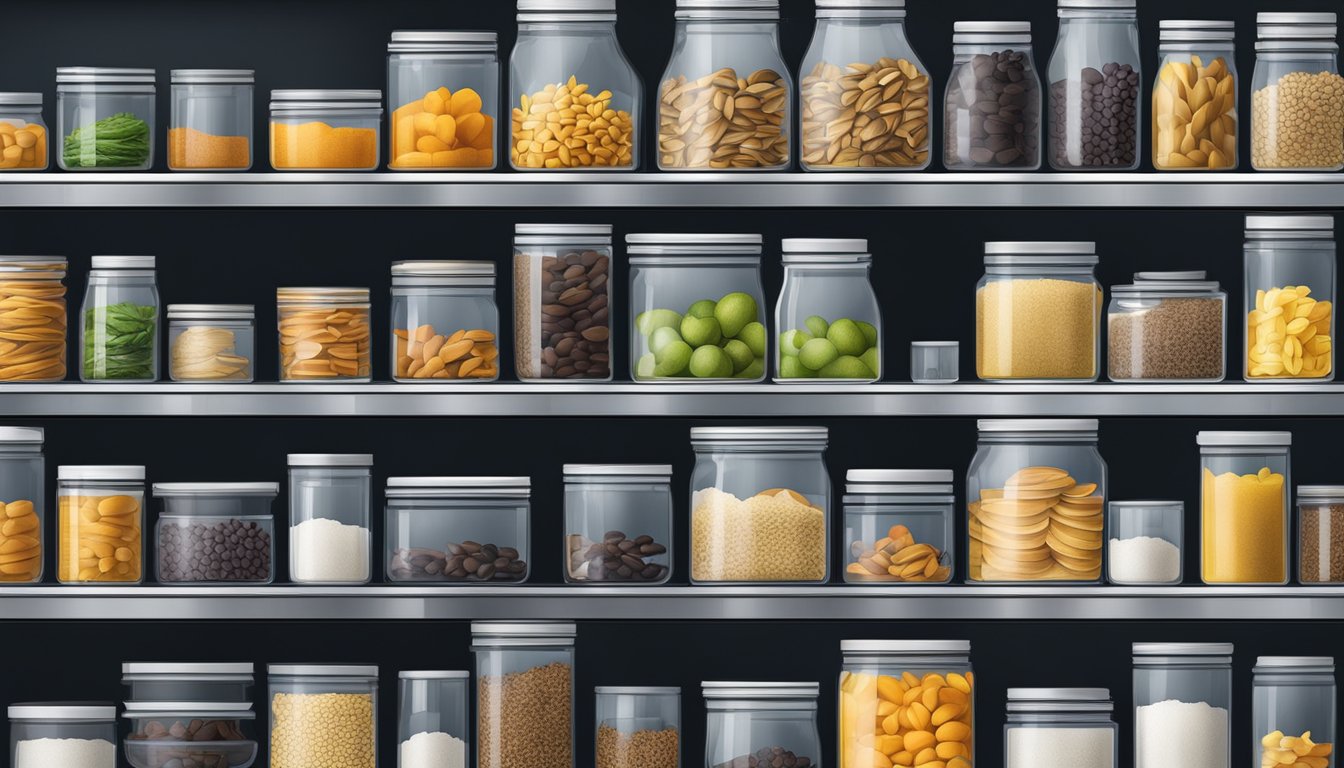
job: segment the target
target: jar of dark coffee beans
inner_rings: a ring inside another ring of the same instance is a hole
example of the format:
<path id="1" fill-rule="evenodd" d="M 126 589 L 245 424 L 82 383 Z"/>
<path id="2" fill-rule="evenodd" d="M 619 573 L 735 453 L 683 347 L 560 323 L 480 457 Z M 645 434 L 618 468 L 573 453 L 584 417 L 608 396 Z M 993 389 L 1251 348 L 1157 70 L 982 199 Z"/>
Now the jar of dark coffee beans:
<path id="1" fill-rule="evenodd" d="M 670 484 L 672 469 L 669 465 L 605 464 L 565 464 L 564 469 L 565 493 L 565 581 L 571 583 L 596 583 L 623 582 L 660 585 L 669 579 L 671 565 L 670 544 L 672 536 L 672 500 Z"/>
<path id="2" fill-rule="evenodd" d="M 1133 170 L 1138 167 L 1141 106 L 1140 54 L 1135 0 L 1058 0 L 1059 32 L 1048 70 L 1050 114 L 1048 151 L 1050 166 L 1058 170 Z"/>
<path id="3" fill-rule="evenodd" d="M 946 91 L 944 131 L 944 164 L 950 170 L 1037 170 L 1040 166 L 1041 123 L 1042 117 L 1041 86 L 1033 57 L 1029 22 L 958 22 L 954 26 L 954 62 Z"/>
<path id="4" fill-rule="evenodd" d="M 157 523 L 156 549 L 157 561 L 156 578 L 161 583 L 243 583 L 264 584 L 274 581 L 274 521 L 272 506 L 278 492 L 278 482 L 254 483 L 156 483 L 152 486 L 155 499 L 163 499 L 163 507 Z"/>
<path id="5" fill-rule="evenodd" d="M 611 225 L 567 224 L 519 224 L 515 225 L 514 254 L 514 327 L 516 372 L 521 381 L 608 381 L 612 379 L 610 354 L 611 346 Z"/>
<path id="6" fill-rule="evenodd" d="M 530 477 L 393 477 L 388 479 L 386 491 L 386 577 L 393 582 L 499 583 L 522 583 L 528 576 Z"/>

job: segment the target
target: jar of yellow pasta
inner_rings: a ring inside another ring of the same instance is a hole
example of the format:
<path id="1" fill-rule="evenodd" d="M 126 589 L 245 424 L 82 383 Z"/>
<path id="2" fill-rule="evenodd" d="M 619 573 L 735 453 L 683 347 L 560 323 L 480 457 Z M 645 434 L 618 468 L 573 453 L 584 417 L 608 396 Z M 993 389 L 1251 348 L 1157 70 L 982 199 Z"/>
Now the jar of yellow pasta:
<path id="1" fill-rule="evenodd" d="M 1291 432 L 1254 432 L 1200 431 L 1197 436 L 1201 458 L 1201 506 L 1202 580 L 1208 584 L 1286 584 L 1288 579 L 1289 488 L 1289 456 Z"/>
<path id="2" fill-rule="evenodd" d="M 1333 378 L 1333 303 L 1336 286 L 1336 255 L 1333 216 L 1327 215 L 1248 215 L 1246 219 L 1244 259 L 1246 331 L 1244 369 L 1246 381 L 1285 379 L 1329 381 Z"/>
<path id="3" fill-rule="evenodd" d="M 65 278 L 67 270 L 66 257 L 54 256 L 0 255 L 0 381 L 42 382 L 63 380 L 67 374 L 66 355 L 68 333 Z"/>
<path id="4" fill-rule="evenodd" d="M 143 508 L 145 466 L 103 465 L 82 465 L 58 467 L 58 507 L 59 525 L 58 580 L 62 583 L 88 584 L 105 583 L 134 584 L 143 581 Z"/>

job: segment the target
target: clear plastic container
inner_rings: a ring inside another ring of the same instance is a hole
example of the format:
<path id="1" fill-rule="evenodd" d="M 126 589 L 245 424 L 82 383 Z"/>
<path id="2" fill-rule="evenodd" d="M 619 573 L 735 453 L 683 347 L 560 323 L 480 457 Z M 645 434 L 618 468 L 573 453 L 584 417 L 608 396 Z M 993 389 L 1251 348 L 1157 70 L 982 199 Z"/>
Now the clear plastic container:
<path id="1" fill-rule="evenodd" d="M 168 135 L 168 167 L 173 170 L 247 171 L 253 164 L 253 107 L 255 74 L 253 70 L 201 69 L 171 70 L 171 111 Z"/>
<path id="2" fill-rule="evenodd" d="M 135 584 L 142 582 L 144 565 L 143 546 L 145 466 L 98 466 L 58 466 L 58 579 L 61 583 L 88 584 L 106 583 Z"/>
<path id="3" fill-rule="evenodd" d="M 366 382 L 371 380 L 370 291 L 366 288 L 303 287 L 299 288 L 278 288 L 276 292 L 279 339 L 280 382 Z"/>
<path id="4" fill-rule="evenodd" d="M 363 171 L 376 170 L 379 165 L 380 132 L 383 112 L 381 90 L 272 90 L 270 106 L 270 164 L 277 171 L 315 171 L 330 170 Z"/>
<path id="5" fill-rule="evenodd" d="M 605 768 L 681 768 L 681 692 L 680 687 L 624 686 L 597 686 L 595 690 L 596 702 L 596 765 Z"/>
<path id="6" fill-rule="evenodd" d="M 1256 170 L 1308 170 L 1337 171 L 1344 168 L 1344 80 L 1338 68 L 1337 15 L 1333 12 L 1297 13 L 1263 12 L 1257 15 L 1256 63 L 1252 82 L 1251 161 Z"/>
<path id="7" fill-rule="evenodd" d="M 472 649 L 476 662 L 478 728 L 476 742 L 478 768 L 515 768 L 521 764 L 538 768 L 575 768 L 575 734 L 575 624 L 571 622 L 471 622 Z"/>
<path id="8" fill-rule="evenodd" d="M 1334 657 L 1260 656 L 1253 670 L 1252 693 L 1252 765 L 1328 765 L 1335 760 L 1337 695 Z"/>
<path id="9" fill-rule="evenodd" d="M 65 279 L 68 265 L 66 257 L 0 255 L 0 303 L 27 306 L 31 311 L 28 323 L 20 328 L 34 340 L 6 340 L 12 348 L 0 355 L 0 382 L 47 382 L 64 380 L 67 372 L 68 323 Z"/>
<path id="10" fill-rule="evenodd" d="M 253 381 L 255 353 L 255 309 L 253 305 L 203 304 L 169 304 L 166 311 L 168 322 L 169 376 L 172 381 L 231 381 L 246 383 Z"/>
<path id="11" fill-rule="evenodd" d="M 796 768 L 810 768 L 821 765 L 821 747 L 816 715 L 819 686 L 816 682 L 750 682 L 704 681 L 702 687 L 706 711 L 705 768 L 746 768 L 750 766 L 792 766 Z"/>
<path id="12" fill-rule="evenodd" d="M 122 665 L 122 682 L 129 690 L 128 702 L 151 704 L 155 702 L 195 701 L 229 702 L 251 706 L 250 690 L 254 684 L 254 665 L 250 663 L 127 662 Z"/>
<path id="13" fill-rule="evenodd" d="M 159 377 L 159 350 L 158 346 L 160 301 L 157 287 L 154 256 L 93 256 L 81 313 L 80 345 L 82 349 L 80 379 L 86 382 L 115 381 L 120 383 L 157 381 Z"/>
<path id="14" fill-rule="evenodd" d="M 1094 273 L 1098 260 L 1093 242 L 986 242 L 985 247 L 985 273 L 976 286 L 976 340 L 977 374 L 982 380 L 1051 381 L 1096 381 L 1100 370 L 1100 322 L 1104 295 Z"/>
<path id="15" fill-rule="evenodd" d="M 465 768 L 468 764 L 467 745 L 470 739 L 468 694 L 470 686 L 470 673 L 465 670 L 436 670 L 432 671 L 403 671 L 399 672 L 398 768 L 457 766 Z"/>
<path id="16" fill-rule="evenodd" d="M 1204 271 L 1136 273 L 1134 284 L 1112 286 L 1107 312 L 1108 361 L 1107 372 L 1111 381 L 1222 382 L 1226 374 L 1227 296 L 1216 281 L 1208 281 Z"/>
<path id="17" fill-rule="evenodd" d="M 493 261 L 399 261 L 392 264 L 391 315 L 392 341 L 390 348 L 394 381 L 424 381 L 445 380 L 495 381 L 499 375 L 499 314 L 495 294 L 495 265 Z"/>
<path id="18" fill-rule="evenodd" d="M 10 768 L 53 768 L 59 767 L 98 768 L 117 768 L 117 730 L 115 705 L 95 702 L 73 702 L 69 703 L 19 703 L 8 706 L 10 726 Z"/>
<path id="19" fill-rule="evenodd" d="M 881 311 L 870 281 L 872 258 L 865 239 L 801 239 L 782 240 L 784 279 L 775 312 L 777 343 L 775 361 L 775 382 L 782 382 L 820 378 L 860 383 L 876 381 L 882 378 Z"/>
<path id="20" fill-rule="evenodd" d="M 1097 419 L 979 419 L 977 450 L 967 474 L 968 526 L 968 580 L 974 582 L 1030 582 L 1045 581 L 1091 583 L 1101 582 L 1105 522 L 1103 512 L 1107 489 L 1107 465 L 1097 449 Z"/>
<path id="21" fill-rule="evenodd" d="M 844 580 L 850 583 L 949 583 L 953 570 L 953 519 L 955 502 L 952 470 L 850 469 L 847 474 L 846 494 L 843 498 L 847 556 Z"/>
<path id="22" fill-rule="evenodd" d="M 1154 82 L 1152 100 L 1152 160 L 1155 170 L 1235 170 L 1238 165 L 1238 76 L 1235 57 L 1235 24 L 1231 21 L 1161 20 L 1160 25 L 1159 70 Z"/>
<path id="23" fill-rule="evenodd" d="M 1072 768 L 1114 768 L 1118 763 L 1119 728 L 1112 718 L 1113 705 L 1107 688 L 1009 688 L 1007 692 L 1007 721 L 1004 729 L 1005 737 L 1004 768 L 1032 768 L 1036 766 L 1056 766 Z"/>
<path id="24" fill-rule="evenodd" d="M 43 453 L 44 431 L 41 427 L 0 427 L 0 505 L 3 509 L 4 520 L 0 532 L 0 583 L 39 583 L 44 573 L 45 503 L 45 465 Z"/>
<path id="25" fill-rule="evenodd" d="M 278 491 L 278 483 L 155 483 L 152 487 L 154 496 L 163 500 L 163 508 L 156 525 L 156 580 L 161 583 L 271 583 L 274 579 L 274 521 L 272 506 Z"/>
<path id="26" fill-rule="evenodd" d="M 513 270 L 515 361 L 518 378 L 523 381 L 610 381 L 612 377 L 611 358 L 611 225 L 575 224 L 517 224 L 515 228 Z"/>
<path id="27" fill-rule="evenodd" d="M 320 765 L 340 766 L 344 768 L 376 768 L 377 762 L 378 666 L 316 664 L 269 664 L 268 671 L 270 702 L 269 768 L 303 768 Z"/>
<path id="28" fill-rule="evenodd" d="M 1184 503 L 1180 501 L 1143 500 L 1139 501 L 1113 501 L 1109 503 L 1109 513 L 1106 522 L 1108 533 L 1107 556 L 1107 579 L 1109 583 L 1127 585 L 1150 584 L 1180 584 L 1183 578 Z"/>
<path id="29" fill-rule="evenodd" d="M 288 454 L 290 507 L 289 556 L 290 580 L 296 583 L 364 584 L 370 581 L 372 554 L 371 518 L 371 473 L 373 458 L 371 454 Z"/>
<path id="30" fill-rule="evenodd" d="M 1142 100 L 1141 57 L 1135 0 L 1058 0 L 1059 31 L 1048 69 L 1050 95 L 1049 160 L 1055 170 L 1131 170 L 1138 169 Z"/>
<path id="31" fill-rule="evenodd" d="M 913 383 L 956 383 L 959 379 L 959 341 L 912 341 L 911 346 L 911 374 Z"/>
<path id="32" fill-rule="evenodd" d="M 43 93 L 38 93 L 0 92 L 0 143 L 5 144 L 0 154 L 0 171 L 45 170 L 48 166 L 48 131 L 42 115 Z"/>
<path id="33" fill-rule="evenodd" d="M 388 47 L 388 96 L 390 108 L 388 169 L 393 170 L 490 170 L 496 167 L 496 123 L 499 113 L 499 81 L 498 34 L 493 31 L 461 31 L 393 30 Z"/>
<path id="34" fill-rule="evenodd" d="M 393 477 L 388 479 L 386 491 L 386 574 L 389 581 L 427 581 L 461 583 L 517 584 L 526 581 L 530 573 L 530 477 Z"/>
<path id="35" fill-rule="evenodd" d="M 1344 486 L 1297 486 L 1298 580 L 1301 584 L 1344 584 Z"/>
<path id="36" fill-rule="evenodd" d="M 634 170 L 640 162 L 642 87 L 640 77 L 620 46 L 616 32 L 616 0 L 518 0 L 518 38 L 510 56 L 511 164 L 515 170 Z"/>
<path id="37" fill-rule="evenodd" d="M 1301 379 L 1324 381 L 1333 380 L 1334 301 L 1336 289 L 1336 256 L 1332 215 L 1250 215 L 1246 216 L 1245 268 L 1246 353 L 1244 367 L 1246 380 Z"/>
<path id="38" fill-rule="evenodd" d="M 124 746 L 127 761 L 134 768 L 178 768 L 188 766 L 215 766 L 219 768 L 251 768 L 258 755 L 255 720 L 256 712 L 222 707 L 219 702 L 159 702 L 148 708 L 128 709 L 122 716 L 130 723 Z"/>
<path id="39" fill-rule="evenodd" d="M 1202 581 L 1207 584 L 1287 584 L 1289 577 L 1289 512 L 1291 483 L 1289 459 L 1291 432 L 1220 432 L 1200 431 L 1197 435 L 1201 465 L 1201 503 Z"/>
<path id="40" fill-rule="evenodd" d="M 1229 643 L 1161 643 L 1137 642 L 1133 645 L 1133 694 L 1135 710 L 1134 768 L 1162 768 L 1175 765 L 1234 766 L 1231 755 L 1232 667 L 1233 644 Z"/>
<path id="41" fill-rule="evenodd" d="M 761 267 L 762 235 L 752 234 L 631 234 L 626 237 L 631 283 L 631 377 L 636 381 L 662 380 L 685 381 L 723 380 L 762 381 L 765 375 L 766 332 Z"/>
<path id="42" fill-rule="evenodd" d="M 60 141 L 57 162 L 61 170 L 142 171 L 153 167 L 155 138 L 155 71 L 151 69 L 134 69 L 87 67 L 63 67 L 57 69 L 57 125 Z"/>
<path id="43" fill-rule="evenodd" d="M 663 584 L 671 577 L 673 506 L 671 491 L 672 465 L 610 464 L 564 464 L 565 563 L 564 580 L 568 583 L 632 582 L 646 584 Z"/>
<path id="44" fill-rule="evenodd" d="M 945 95 L 943 166 L 950 170 L 998 170 L 1031 171 L 1040 168 L 1043 116 L 1041 85 L 1033 54 L 1030 22 L 957 21 L 954 25 L 953 46 L 954 60 Z"/>

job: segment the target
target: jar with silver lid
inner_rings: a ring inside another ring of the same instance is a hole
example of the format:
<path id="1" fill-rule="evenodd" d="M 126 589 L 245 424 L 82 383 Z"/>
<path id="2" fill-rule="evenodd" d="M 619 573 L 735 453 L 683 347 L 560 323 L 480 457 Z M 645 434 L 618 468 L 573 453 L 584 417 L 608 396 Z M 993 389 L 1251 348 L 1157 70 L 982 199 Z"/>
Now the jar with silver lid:
<path id="1" fill-rule="evenodd" d="M 843 580 L 854 583 L 948 583 L 953 575 L 953 470 L 849 469 L 844 506 L 845 536 L 848 557 Z"/>
<path id="2" fill-rule="evenodd" d="M 707 768 L 738 768 L 749 765 L 811 768 L 822 765 L 820 740 L 816 714 L 819 684 L 814 682 L 763 682 L 703 681 L 702 686 L 706 712 L 705 764 Z"/>
<path id="3" fill-rule="evenodd" d="M 1260 656 L 1253 669 L 1252 690 L 1252 764 L 1261 766 L 1328 765 L 1336 747 L 1337 695 L 1334 658 L 1329 656 L 1316 657 L 1296 656 Z"/>
<path id="4" fill-rule="evenodd" d="M 171 70 L 171 109 L 168 136 L 168 165 L 171 170 L 247 171 L 251 168 L 253 160 L 253 110 L 255 70 L 199 69 Z"/>
<path id="5" fill-rule="evenodd" d="M 381 90 L 272 90 L 270 106 L 270 164 L 277 171 L 362 171 L 377 170 L 380 160 L 380 134 L 383 111 Z"/>
<path id="6" fill-rule="evenodd" d="M 493 261 L 446 261 L 399 261 L 392 264 L 391 313 L 391 367 L 394 381 L 422 381 L 449 380 L 494 381 L 499 377 L 499 315 L 495 294 L 495 265 Z"/>
<path id="7" fill-rule="evenodd" d="M 1289 545 L 1291 476 L 1290 469 L 1291 432 L 1283 431 L 1199 431 L 1196 436 L 1200 454 L 1201 500 L 1202 577 L 1205 584 L 1286 584 L 1289 579 Z"/>
<path id="8" fill-rule="evenodd" d="M 1240 130 L 1238 107 L 1238 76 L 1235 57 L 1235 23 L 1230 21 L 1186 20 L 1161 20 L 1160 25 L 1159 70 L 1153 84 L 1152 105 L 1152 159 L 1155 170 L 1235 170 L 1238 164 L 1237 140 Z"/>
<path id="9" fill-rule="evenodd" d="M 1037 766 L 1055 766 L 1073 768 L 1114 768 L 1118 763 L 1118 726 L 1112 718 L 1113 705 L 1107 688 L 1008 688 L 1007 693 L 1007 721 L 1005 727 L 1004 768 L 1033 768 Z"/>
<path id="10" fill-rule="evenodd" d="M 387 480 L 385 521 L 386 575 L 390 582 L 422 582 L 520 584 L 529 577 L 530 545 L 530 505 L 531 483 L 530 477 L 392 477 Z"/>
<path id="11" fill-rule="evenodd" d="M 1030 22 L 957 21 L 954 25 L 953 45 L 954 61 L 945 96 L 944 165 L 950 170 L 1035 170 L 1040 168 L 1043 114 L 1040 78 L 1034 60 Z"/>
<path id="12" fill-rule="evenodd" d="M 371 473 L 373 458 L 371 454 L 288 454 L 290 507 L 289 560 L 290 580 L 296 583 L 363 584 L 371 580 L 372 543 L 371 524 Z"/>
<path id="13" fill-rule="evenodd" d="M 0 564 L 0 583 L 37 583 L 43 579 L 46 534 L 45 521 L 45 464 L 43 452 L 44 430 L 39 427 L 0 427 L 0 509 L 4 515 L 4 525 L 0 530 L 0 548 L 5 556 Z"/>
<path id="14" fill-rule="evenodd" d="M 0 255 L 0 303 L 7 305 L 24 305 L 34 316 L 24 323 L 23 330 L 28 338 L 23 340 L 8 339 L 4 352 L 0 354 L 0 382 L 40 382 L 65 380 L 67 373 L 68 317 L 66 277 L 69 263 L 64 256 Z"/>
<path id="15" fill-rule="evenodd" d="M 1205 271 L 1136 273 L 1133 284 L 1112 286 L 1107 312 L 1108 359 L 1107 374 L 1112 381 L 1171 381 L 1216 382 L 1224 380 L 1226 370 L 1227 297 L 1217 281 L 1207 280 Z"/>
<path id="16" fill-rule="evenodd" d="M 58 580 L 64 584 L 140 584 L 144 579 L 144 527 L 147 519 L 144 507 L 145 466 L 137 465 L 63 465 L 58 467 Z"/>
<path id="17" fill-rule="evenodd" d="M 160 305 L 156 279 L 154 256 L 101 256 L 93 256 L 81 314 L 80 342 L 81 350 L 80 379 L 86 382 L 116 381 L 121 382 L 153 382 L 159 379 L 159 349 L 158 345 Z"/>
<path id="18" fill-rule="evenodd" d="M 1232 766 L 1231 733 L 1233 643 L 1171 642 L 1135 642 L 1132 646 L 1135 737 L 1133 768 L 1162 768 L 1175 765 Z"/>
<path id="19" fill-rule="evenodd" d="M 167 307 L 170 380 L 176 381 L 232 381 L 244 383 L 253 381 L 255 352 L 255 309 L 253 305 L 203 304 L 174 304 Z"/>
<path id="20" fill-rule="evenodd" d="M 341 382 L 370 380 L 372 367 L 369 289 L 356 287 L 279 287 L 276 293 L 280 382 Z"/>
<path id="21" fill-rule="evenodd" d="M 874 382 L 882 378 L 882 314 L 871 281 L 872 256 L 866 239 L 787 238 L 782 241 L 784 277 L 775 312 L 777 338 L 775 380 L 783 382 L 823 379 L 860 383 Z"/>
<path id="22" fill-rule="evenodd" d="M 1318 171 L 1337 171 L 1344 168 L 1344 79 L 1338 66 L 1337 14 L 1333 12 L 1262 12 L 1257 14 L 1256 63 L 1252 81 L 1251 160 L 1255 170 Z"/>
<path id="23" fill-rule="evenodd" d="M 1246 216 L 1244 256 L 1246 330 L 1244 370 L 1246 381 L 1283 380 L 1331 381 L 1333 377 L 1334 296 L 1336 291 L 1336 252 L 1333 215 L 1255 214 Z"/>
<path id="24" fill-rule="evenodd" d="M 388 47 L 389 156 L 389 170 L 489 170 L 496 167 L 496 127 L 499 114 L 499 80 L 498 35 L 495 31 L 393 30 Z"/>
<path id="25" fill-rule="evenodd" d="M 0 171 L 45 170 L 48 166 L 48 131 L 42 115 L 43 93 L 0 92 L 0 133 L 14 140 L 0 151 Z"/>
<path id="26" fill-rule="evenodd" d="M 612 255 L 611 224 L 524 224 L 515 225 L 513 273 L 515 363 L 520 381 L 610 381 L 612 377 L 611 266 Z"/>
<path id="27" fill-rule="evenodd" d="M 398 673 L 399 695 L 398 732 L 398 768 L 440 768 L 469 765 L 467 747 L 470 740 L 469 717 L 470 672 L 466 670 L 404 670 Z"/>
<path id="28" fill-rule="evenodd" d="M 1297 489 L 1298 581 L 1302 584 L 1344 584 L 1344 485 L 1299 485 Z"/>
<path id="29" fill-rule="evenodd" d="M 1048 69 L 1050 98 L 1049 159 L 1054 170 L 1133 170 L 1139 167 L 1142 83 L 1136 0 L 1058 0 L 1059 31 Z"/>
<path id="30" fill-rule="evenodd" d="M 116 706 L 99 702 L 19 703 L 8 706 L 10 726 L 10 768 L 53 768 L 57 766 L 85 768 L 117 768 L 117 745 Z"/>
<path id="31" fill-rule="evenodd" d="M 57 69 L 57 125 L 60 138 L 58 165 L 62 170 L 75 171 L 84 170 L 143 171 L 153 167 L 155 136 L 155 70 L 93 67 L 63 67 Z"/>
<path id="32" fill-rule="evenodd" d="M 270 720 L 269 765 L 276 767 L 330 765 L 345 768 L 373 768 L 377 765 L 378 729 L 379 667 L 374 665 L 334 664 L 269 664 L 267 670 Z"/>
<path id="33" fill-rule="evenodd" d="M 595 690 L 596 704 L 596 764 L 605 768 L 678 768 L 681 764 L 681 688 L 673 686 L 597 686 Z"/>
<path id="34" fill-rule="evenodd" d="M 471 625 L 472 652 L 476 663 L 477 717 L 476 768 L 517 768 L 522 765 L 550 768 L 575 768 L 575 648 L 576 626 L 573 621 L 474 621 Z"/>
<path id="35" fill-rule="evenodd" d="M 567 583 L 631 582 L 645 584 L 664 584 L 671 575 L 673 507 L 671 491 L 672 465 L 634 464 L 564 464 L 565 579 Z"/>

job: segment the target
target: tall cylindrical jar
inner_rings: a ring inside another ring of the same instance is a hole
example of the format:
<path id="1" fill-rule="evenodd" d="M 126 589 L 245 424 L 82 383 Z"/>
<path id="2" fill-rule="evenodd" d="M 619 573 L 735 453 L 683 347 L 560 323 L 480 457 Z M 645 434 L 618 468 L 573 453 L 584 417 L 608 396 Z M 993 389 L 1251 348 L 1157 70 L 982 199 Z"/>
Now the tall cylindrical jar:
<path id="1" fill-rule="evenodd" d="M 681 691 L 679 687 L 645 686 L 597 686 L 595 690 L 596 702 L 596 765 L 602 768 L 681 768 Z"/>
<path id="2" fill-rule="evenodd" d="M 44 430 L 39 427 L 0 427 L 0 502 L 5 520 L 0 530 L 0 549 L 5 555 L 0 563 L 0 583 L 38 583 L 43 577 L 45 525 L 45 466 L 43 452 Z"/>
<path id="3" fill-rule="evenodd" d="M 377 768 L 378 666 L 322 664 L 270 664 L 267 671 L 270 699 L 270 768 L 306 768 L 317 765 L 340 766 L 344 768 Z"/>
<path id="4" fill-rule="evenodd" d="M 43 93 L 2 92 L 0 96 L 0 131 L 13 137 L 14 141 L 0 153 L 0 170 L 33 171 L 45 170 L 49 165 L 48 144 L 48 130 L 42 114 Z"/>
<path id="5" fill-rule="evenodd" d="M 114 768 L 118 765 L 117 746 L 116 706 L 95 702 L 19 703 L 8 706 L 10 729 L 9 767 L 14 768 L 71 768 Z"/>
<path id="6" fill-rule="evenodd" d="M 58 579 L 61 583 L 74 584 L 106 583 L 135 584 L 143 582 L 143 547 L 145 466 L 121 465 L 58 466 Z"/>
<path id="7" fill-rule="evenodd" d="M 610 381 L 612 377 L 611 358 L 611 225 L 591 224 L 516 224 L 513 261 L 515 362 L 518 378 L 523 381 Z"/>
<path id="8" fill-rule="evenodd" d="M 568 583 L 632 582 L 646 584 L 664 584 L 671 575 L 673 526 L 673 505 L 671 491 L 672 465 L 626 464 L 564 464 L 565 561 L 564 580 Z"/>
<path id="9" fill-rule="evenodd" d="M 841 239 L 786 238 L 782 242 L 784 277 L 775 312 L 777 339 L 775 361 L 775 382 L 784 382 L 822 378 L 861 384 L 882 379 L 882 320 L 880 307 L 870 280 L 872 259 L 866 239 Z"/>
<path id="10" fill-rule="evenodd" d="M 800 86 L 799 129 L 802 168 L 807 171 L 882 170 L 919 170 L 929 166 L 932 142 L 931 128 L 930 76 L 908 40 L 905 27 L 905 0 L 816 0 L 816 29 L 799 71 Z"/>
<path id="11" fill-rule="evenodd" d="M 1202 579 L 1207 584 L 1286 584 L 1289 577 L 1289 511 L 1291 483 L 1289 459 L 1291 432 L 1250 432 L 1202 431 L 1197 434 L 1201 465 L 1201 503 Z"/>
<path id="12" fill-rule="evenodd" d="M 387 480 L 385 524 L 386 576 L 392 582 L 425 582 L 519 584 L 529 577 L 530 545 L 531 478 L 521 477 L 392 477 Z"/>
<path id="13" fill-rule="evenodd" d="M 251 168 L 253 161 L 253 107 L 255 74 L 253 70 L 181 69 L 171 71 L 171 109 L 168 136 L 168 165 L 170 170 L 245 171 Z"/>
<path id="14" fill-rule="evenodd" d="M 1007 692 L 1007 720 L 1005 725 L 1004 768 L 1035 768 L 1039 766 L 1055 766 L 1073 768 L 1115 768 L 1118 764 L 1118 726 L 1112 718 L 1113 706 L 1108 688 L 1009 688 Z"/>
<path id="15" fill-rule="evenodd" d="M 1297 489 L 1298 581 L 1303 584 L 1344 584 L 1344 486 L 1299 485 Z"/>
<path id="16" fill-rule="evenodd" d="M 64 380 L 67 373 L 68 322 L 65 278 L 68 265 L 66 257 L 52 256 L 0 255 L 0 305 L 27 307 L 29 316 L 19 328 L 31 339 L 17 340 L 7 338 L 6 351 L 0 354 L 0 382 L 43 382 Z"/>
<path id="17" fill-rule="evenodd" d="M 672 53 L 658 88 L 658 167 L 663 170 L 786 170 L 791 160 L 791 114 L 794 86 L 779 45 L 779 0 L 677 0 L 675 34 Z"/>
<path id="18" fill-rule="evenodd" d="M 702 686 L 706 712 L 705 768 L 737 768 L 741 766 L 793 766 L 797 768 L 811 768 L 822 765 L 820 741 L 816 715 L 819 684 L 812 682 L 757 682 L 703 681 Z"/>
<path id="19" fill-rule="evenodd" d="M 535 768 L 575 768 L 574 669 L 576 628 L 574 622 L 472 622 L 472 649 L 476 662 L 477 696 L 477 768 L 514 768 L 523 764 Z"/>
<path id="20" fill-rule="evenodd" d="M 1329 381 L 1333 379 L 1334 295 L 1336 291 L 1336 253 L 1332 215 L 1247 215 L 1244 258 L 1246 330 L 1245 380 L 1302 379 Z"/>
<path id="21" fill-rule="evenodd" d="M 844 541 L 847 553 L 844 581 L 852 583 L 946 583 L 951 580 L 953 565 L 953 516 L 954 512 L 953 475 L 952 470 L 850 469 L 847 474 L 846 494 L 844 498 Z"/>
<path id="22" fill-rule="evenodd" d="M 57 161 L 61 170 L 142 171 L 153 167 L 155 136 L 155 71 L 151 69 L 84 67 L 57 68 L 57 127 L 60 140 Z"/>
<path id="23" fill-rule="evenodd" d="M 950 170 L 1003 170 L 1030 171 L 1040 168 L 1043 112 L 1040 77 L 1035 64 L 1029 22 L 957 21 L 954 25 L 953 45 L 954 59 L 945 94 L 944 165 Z"/>
<path id="24" fill-rule="evenodd" d="M 1152 103 L 1152 160 L 1155 170 L 1234 170 L 1238 164 L 1238 79 L 1235 58 L 1235 24 L 1231 21 L 1161 20 L 1160 25 L 1159 70 L 1153 86 Z"/>
<path id="25" fill-rule="evenodd" d="M 370 296 L 367 288 L 343 287 L 281 287 L 276 290 L 280 382 L 346 382 L 371 380 Z"/>
<path id="26" fill-rule="evenodd" d="M 1328 765 L 1336 744 L 1337 695 L 1334 657 L 1260 656 L 1253 669 L 1252 692 L 1252 765 Z"/>
<path id="27" fill-rule="evenodd" d="M 289 558 L 290 580 L 296 583 L 362 584 L 370 581 L 372 556 L 371 517 L 371 472 L 373 457 L 369 454 L 288 454 L 290 507 Z"/>
<path id="28" fill-rule="evenodd" d="M 1049 155 L 1051 166 L 1057 170 L 1135 170 L 1139 164 L 1142 83 L 1140 69 L 1141 58 L 1135 0 L 1058 0 L 1059 32 L 1048 70 L 1050 96 Z"/>
<path id="29" fill-rule="evenodd" d="M 1134 642 L 1133 647 L 1133 686 L 1135 731 L 1134 768 L 1160 768 L 1175 765 L 1232 766 L 1230 715 L 1232 707 L 1232 665 L 1233 645 L 1229 643 L 1172 643 Z"/>
<path id="30" fill-rule="evenodd" d="M 404 671 L 399 672 L 398 755 L 397 768 L 464 768 L 468 765 L 470 673 L 465 670 Z"/>
<path id="31" fill-rule="evenodd" d="M 84 381 L 151 382 L 159 379 L 159 349 L 158 345 L 160 304 L 156 280 L 154 256 L 93 256 L 81 313 L 80 345 L 81 349 L 80 379 Z"/>
<path id="32" fill-rule="evenodd" d="M 499 376 L 499 315 L 495 294 L 495 263 L 491 261 L 399 261 L 392 264 L 390 368 L 395 381 L 421 381 L 448 380 L 493 381 Z"/>
<path id="33" fill-rule="evenodd" d="M 496 120 L 499 113 L 499 83 L 498 34 L 493 31 L 459 31 L 393 30 L 388 46 L 389 170 L 490 170 L 496 166 Z"/>
<path id="34" fill-rule="evenodd" d="M 1344 80 L 1338 67 L 1337 14 L 1333 12 L 1298 13 L 1262 12 L 1257 15 L 1256 63 L 1252 83 L 1252 165 L 1257 170 L 1308 170 L 1337 171 L 1344 167 Z"/>

